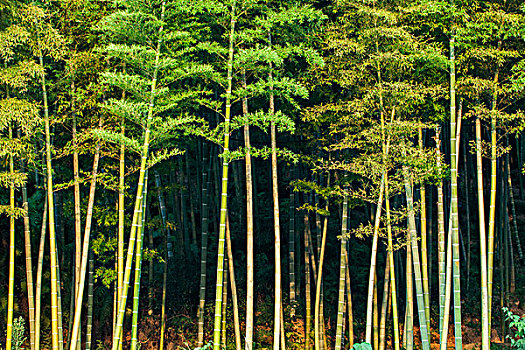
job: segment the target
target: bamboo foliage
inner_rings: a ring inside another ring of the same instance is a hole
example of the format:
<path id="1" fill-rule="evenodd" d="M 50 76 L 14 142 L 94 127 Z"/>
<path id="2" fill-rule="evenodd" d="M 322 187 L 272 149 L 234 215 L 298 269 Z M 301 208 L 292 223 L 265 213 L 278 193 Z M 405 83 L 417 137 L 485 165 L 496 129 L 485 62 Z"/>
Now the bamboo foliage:
<path id="1" fill-rule="evenodd" d="M 491 307 L 511 306 L 521 287 L 521 202 L 515 193 L 523 159 L 523 139 L 507 140 L 523 131 L 525 117 L 521 109 L 525 76 L 521 3 L 395 2 L 341 0 L 332 3 L 235 1 L 119 0 L 112 7 L 101 1 L 72 0 L 42 3 L 0 0 L 0 187 L 5 189 L 0 208 L 6 230 L 0 249 L 5 268 L 0 275 L 6 349 L 19 348 L 18 315 L 28 319 L 27 348 L 90 349 L 112 337 L 112 350 L 139 349 L 143 334 L 157 340 L 160 349 L 187 345 L 204 349 L 234 346 L 248 350 L 272 346 L 276 350 L 299 346 L 319 350 L 352 348 L 355 341 L 366 341 L 373 350 L 447 347 L 453 314 L 455 349 L 463 347 L 465 329 L 476 327 L 460 318 L 476 318 L 469 306 L 479 304 L 479 338 L 483 350 L 491 348 L 491 335 L 508 333 L 508 324 Z M 159 205 L 147 200 L 148 171 L 154 171 Z M 282 254 L 281 205 L 287 203 L 287 252 Z M 476 159 L 476 196 L 471 193 L 474 174 L 467 146 Z M 149 288 L 147 307 L 138 301 L 145 282 Z M 142 278 L 142 259 L 149 259 L 149 279 Z M 475 226 L 469 221 L 475 199 L 479 218 Z M 175 337 L 177 324 L 184 324 L 184 339 Z M 211 270 L 217 271 L 215 285 L 207 286 Z M 142 248 L 147 221 L 149 246 Z M 459 170 L 466 180 L 458 190 Z M 189 309 L 196 311 L 192 319 L 185 321 Z M 113 295 L 113 321 L 108 315 Z M 232 187 L 237 198 L 228 200 Z M 215 301 L 206 301 L 213 289 Z M 127 300 L 132 283 L 133 301 Z M 460 224 L 467 224 L 462 238 Z M 461 131 L 461 119 L 469 120 Z"/>

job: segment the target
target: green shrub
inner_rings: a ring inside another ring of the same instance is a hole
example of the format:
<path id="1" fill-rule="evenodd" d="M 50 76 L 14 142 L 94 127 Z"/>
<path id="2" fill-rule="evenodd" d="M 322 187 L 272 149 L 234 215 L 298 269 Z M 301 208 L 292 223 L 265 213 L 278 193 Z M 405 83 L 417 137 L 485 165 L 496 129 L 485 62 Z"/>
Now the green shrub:
<path id="1" fill-rule="evenodd" d="M 506 320 L 510 321 L 509 327 L 514 329 L 514 337 L 506 336 L 511 340 L 511 344 L 513 348 L 519 349 L 521 350 L 525 350 L 525 315 L 521 316 L 515 314 L 511 312 L 508 308 L 504 307 L 503 310 L 506 316 Z"/>

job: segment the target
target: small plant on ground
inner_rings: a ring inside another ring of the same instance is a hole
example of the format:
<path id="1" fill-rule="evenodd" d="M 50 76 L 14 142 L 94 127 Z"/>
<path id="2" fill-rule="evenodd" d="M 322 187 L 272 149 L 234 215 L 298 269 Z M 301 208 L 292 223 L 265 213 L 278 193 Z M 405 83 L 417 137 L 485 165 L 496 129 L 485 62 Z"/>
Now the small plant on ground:
<path id="1" fill-rule="evenodd" d="M 23 317 L 18 317 L 20 318 L 15 319 L 13 325 L 13 350 L 18 350 L 22 349 L 22 346 L 26 339 L 25 335 L 25 321 Z"/>
<path id="2" fill-rule="evenodd" d="M 516 349 L 525 349 L 525 315 L 520 316 L 513 313 L 508 308 L 504 307 L 503 310 L 506 316 L 506 320 L 510 321 L 509 326 L 514 332 L 514 336 L 507 336 L 511 341 L 511 346 Z"/>

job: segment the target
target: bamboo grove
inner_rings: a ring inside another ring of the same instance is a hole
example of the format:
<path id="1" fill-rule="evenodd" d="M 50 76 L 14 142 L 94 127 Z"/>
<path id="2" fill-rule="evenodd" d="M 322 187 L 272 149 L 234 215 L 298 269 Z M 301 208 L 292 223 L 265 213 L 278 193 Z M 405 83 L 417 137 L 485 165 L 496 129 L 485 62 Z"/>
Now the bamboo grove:
<path id="1" fill-rule="evenodd" d="M 525 152 L 525 7 L 520 1 L 344 0 L 311 1 L 199 0 L 0 0 L 0 168 L 2 231 L 0 242 L 0 348 L 33 350 L 223 348 L 246 349 L 422 349 L 477 346 L 483 350 L 518 337 L 519 330 L 509 325 L 509 314 L 524 315 L 525 278 L 523 253 L 525 194 L 523 167 Z"/>

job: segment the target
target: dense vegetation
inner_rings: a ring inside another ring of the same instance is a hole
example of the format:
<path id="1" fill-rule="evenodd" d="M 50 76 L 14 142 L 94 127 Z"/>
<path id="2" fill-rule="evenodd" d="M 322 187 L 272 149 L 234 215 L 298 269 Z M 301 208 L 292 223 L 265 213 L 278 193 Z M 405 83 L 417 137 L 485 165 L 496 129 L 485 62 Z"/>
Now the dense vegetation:
<path id="1" fill-rule="evenodd" d="M 525 124 L 525 5 L 519 0 L 450 1 L 406 0 L 259 1 L 255 0 L 0 0 L 0 146 L 1 168 L 0 309 L 0 347 L 7 349 L 106 349 L 243 348 L 368 349 L 460 349 L 473 344 L 485 350 L 504 341 L 523 347 L 525 286 L 523 255 L 525 192 L 523 171 L 525 140 L 521 135 Z"/>

